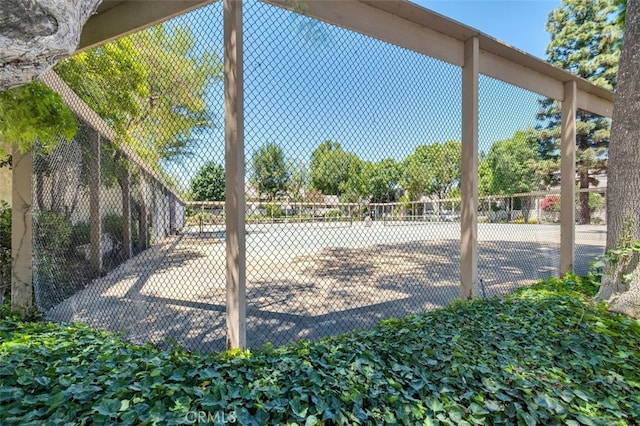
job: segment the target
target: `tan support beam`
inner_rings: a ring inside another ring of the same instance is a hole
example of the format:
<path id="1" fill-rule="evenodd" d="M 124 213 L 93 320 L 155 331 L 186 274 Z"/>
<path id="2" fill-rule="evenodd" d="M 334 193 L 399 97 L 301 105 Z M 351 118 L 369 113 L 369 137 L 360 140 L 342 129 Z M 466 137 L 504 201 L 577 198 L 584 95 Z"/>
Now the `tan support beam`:
<path id="1" fill-rule="evenodd" d="M 34 310 L 33 295 L 33 263 L 32 259 L 33 247 L 32 206 L 32 152 L 22 154 L 18 149 L 14 148 L 12 158 L 12 252 L 11 275 L 11 310 L 18 313 L 23 317 L 27 316 Z"/>
<path id="2" fill-rule="evenodd" d="M 97 13 L 91 17 L 83 27 L 77 52 L 97 46 L 151 26 L 215 1 L 216 0 L 132 0 L 126 1 L 104 0 Z"/>
<path id="3" fill-rule="evenodd" d="M 101 242 L 102 234 L 101 201 L 101 181 L 100 177 L 101 171 L 101 137 L 99 133 L 85 124 L 84 128 L 87 133 L 87 138 L 90 146 L 92 163 L 92 171 L 89 175 L 89 193 L 90 215 L 90 259 L 92 266 L 97 273 L 101 274 L 103 269 L 102 260 L 102 246 Z"/>
<path id="4" fill-rule="evenodd" d="M 478 113 L 479 91 L 479 40 L 475 37 L 465 41 L 465 62 L 462 72 L 462 133 L 461 214 L 461 298 L 470 299 L 478 294 L 477 245 L 477 217 L 478 195 Z"/>
<path id="5" fill-rule="evenodd" d="M 226 243 L 226 296 L 227 348 L 246 348 L 246 244 L 245 237 L 244 144 L 243 72 L 242 39 L 242 0 L 224 0 L 224 73 L 225 95 L 225 162 L 226 196 L 225 201 Z"/>
<path id="6" fill-rule="evenodd" d="M 131 217 L 132 219 L 131 202 L 131 186 L 129 168 L 129 162 L 121 160 L 122 168 L 120 180 L 121 181 L 122 197 L 123 232 L 123 252 L 125 259 L 129 259 L 133 256 L 132 243 L 132 224 Z"/>
<path id="7" fill-rule="evenodd" d="M 561 239 L 560 262 L 560 276 L 573 272 L 575 232 L 575 211 L 576 137 L 577 88 L 575 81 L 569 81 L 564 84 L 565 94 L 561 112 L 562 125 L 561 130 Z"/>
<path id="8" fill-rule="evenodd" d="M 291 10 L 301 14 L 373 37 L 383 41 L 457 65 L 462 67 L 464 47 L 462 41 L 438 31 L 431 29 L 427 22 L 413 22 L 397 15 L 398 8 L 406 9 L 409 14 L 418 10 L 413 4 L 405 1 L 370 1 L 366 3 L 354 0 L 339 1 L 327 0 L 302 1 L 274 0 L 262 0 L 265 2 Z M 385 6 L 390 7 L 390 11 L 382 10 Z"/>
<path id="9" fill-rule="evenodd" d="M 486 51 L 481 51 L 480 58 L 480 72 L 483 74 L 515 86 L 538 93 L 552 99 L 562 99 L 563 95 L 563 83 L 557 80 L 552 77 L 508 59 Z"/>
<path id="10" fill-rule="evenodd" d="M 578 88 L 577 93 L 577 108 L 597 114 L 608 118 L 612 118 L 613 110 L 613 102 L 579 90 Z"/>

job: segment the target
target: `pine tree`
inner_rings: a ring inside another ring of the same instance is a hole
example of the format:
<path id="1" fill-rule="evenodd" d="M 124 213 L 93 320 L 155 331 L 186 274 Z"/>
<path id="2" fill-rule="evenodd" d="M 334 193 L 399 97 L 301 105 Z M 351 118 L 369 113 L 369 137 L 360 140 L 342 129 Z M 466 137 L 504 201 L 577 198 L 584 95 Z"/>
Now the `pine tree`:
<path id="1" fill-rule="evenodd" d="M 546 28 L 552 39 L 547 48 L 548 62 L 610 90 L 615 89 L 622 31 L 620 22 L 617 18 L 618 8 L 608 0 L 563 0 L 562 6 L 550 13 Z M 583 189 L 598 185 L 597 176 L 606 170 L 610 130 L 609 119 L 579 109 L 577 116 L 577 127 L 576 180 L 579 188 Z M 560 138 L 560 105 L 550 98 L 542 101 L 538 117 L 539 123 L 538 127 L 539 153 L 543 160 L 558 161 Z M 580 223 L 590 223 L 589 193 L 580 193 L 578 216 Z"/>

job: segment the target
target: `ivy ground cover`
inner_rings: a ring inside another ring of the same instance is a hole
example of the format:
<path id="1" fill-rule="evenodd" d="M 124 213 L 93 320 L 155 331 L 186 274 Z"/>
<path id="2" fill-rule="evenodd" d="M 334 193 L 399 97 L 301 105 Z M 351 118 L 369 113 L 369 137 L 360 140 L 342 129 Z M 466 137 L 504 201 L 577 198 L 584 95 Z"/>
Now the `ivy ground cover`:
<path id="1" fill-rule="evenodd" d="M 549 280 L 503 298 L 458 302 L 434 312 L 383 322 L 372 329 L 313 342 L 299 342 L 286 347 L 216 354 L 192 354 L 178 348 L 163 352 L 151 346 L 134 346 L 113 335 L 80 325 L 67 326 L 41 322 L 24 322 L 5 316 L 0 323 L 0 425 L 83 424 L 195 424 L 199 423 L 331 425 L 336 424 L 438 424 L 443 425 L 498 424 L 639 425 L 640 421 L 640 323 L 605 311 L 605 306 L 590 302 L 595 287 L 590 280 L 573 277 Z"/>

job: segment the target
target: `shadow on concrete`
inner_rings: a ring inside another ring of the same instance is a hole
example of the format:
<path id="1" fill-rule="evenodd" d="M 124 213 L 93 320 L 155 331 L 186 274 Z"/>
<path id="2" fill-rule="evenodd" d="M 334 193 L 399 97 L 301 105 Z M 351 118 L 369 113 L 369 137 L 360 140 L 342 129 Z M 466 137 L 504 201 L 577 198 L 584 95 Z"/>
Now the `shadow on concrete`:
<path id="1" fill-rule="evenodd" d="M 247 340 L 250 347 L 259 347 L 268 342 L 280 345 L 299 339 L 314 339 L 370 327 L 385 318 L 400 317 L 445 306 L 459 295 L 460 242 L 456 240 L 441 240 L 372 245 L 365 248 L 324 248 L 312 256 L 299 256 L 290 261 L 249 265 L 247 275 Z M 151 341 L 164 348 L 175 341 L 190 350 L 219 351 L 225 348 L 225 309 L 224 264 L 204 250 L 219 242 L 199 243 L 206 237 L 190 238 L 178 237 L 128 262 L 107 276 L 97 280 L 48 312 L 49 318 L 58 321 L 81 321 L 92 326 L 125 333 L 126 338 L 137 343 Z M 547 243 L 500 241 L 479 242 L 479 276 L 483 284 L 480 296 L 500 295 L 558 273 L 559 246 Z M 602 246 L 581 245 L 577 251 L 576 271 L 582 271 L 592 256 L 602 253 Z"/>

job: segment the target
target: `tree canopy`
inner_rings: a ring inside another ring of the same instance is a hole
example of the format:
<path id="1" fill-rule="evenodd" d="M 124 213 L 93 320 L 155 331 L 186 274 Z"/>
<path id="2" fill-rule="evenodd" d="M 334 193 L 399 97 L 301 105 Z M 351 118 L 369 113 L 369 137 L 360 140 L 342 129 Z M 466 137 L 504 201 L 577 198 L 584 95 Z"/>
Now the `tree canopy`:
<path id="1" fill-rule="evenodd" d="M 59 74 L 84 101 L 112 126 L 122 141 L 128 144 L 153 167 L 160 168 L 160 161 L 174 159 L 189 152 L 189 144 L 194 141 L 194 132 L 214 125 L 204 98 L 209 84 L 215 80 L 221 80 L 222 65 L 220 59 L 209 51 L 202 52 L 197 49 L 195 37 L 189 28 L 173 27 L 162 24 L 86 52 L 80 53 L 61 62 L 55 69 Z"/>
<path id="2" fill-rule="evenodd" d="M 459 185 L 461 170 L 461 141 L 448 141 L 442 144 L 438 143 L 417 146 L 414 152 L 404 160 L 404 171 L 401 181 L 401 185 L 408 193 L 410 199 L 416 200 L 425 195 L 431 195 L 439 199 L 443 199 L 447 197 L 451 190 Z"/>
<path id="3" fill-rule="evenodd" d="M 344 150 L 339 142 L 328 140 L 318 146 L 312 153 L 310 167 L 310 184 L 312 189 L 316 189 L 321 191 L 325 194 L 339 195 L 349 188 L 344 186 L 351 176 L 350 171 L 354 171 L 358 166 L 359 159 L 356 155 Z"/>
<path id="4" fill-rule="evenodd" d="M 209 161 L 201 167 L 191 180 L 190 184 L 191 190 L 191 198 L 195 201 L 223 201 L 225 198 L 225 171 L 223 167 L 212 161 Z"/>
<path id="5" fill-rule="evenodd" d="M 293 201 L 300 201 L 304 198 L 305 190 L 309 184 L 309 170 L 306 164 L 299 160 L 293 159 L 295 160 L 289 160 L 287 164 L 287 168 L 289 176 L 286 186 L 286 191 Z"/>
<path id="6" fill-rule="evenodd" d="M 252 167 L 253 175 L 252 179 L 256 186 L 260 195 L 267 194 L 268 199 L 273 200 L 279 192 L 286 191 L 289 175 L 283 151 L 276 143 L 270 143 L 261 147 L 253 153 L 252 160 Z"/>
<path id="7" fill-rule="evenodd" d="M 607 89 L 614 89 L 616 85 L 620 43 L 622 32 L 618 6 L 608 0 L 583 1 L 579 0 L 563 0 L 562 5 L 550 13 L 546 28 L 552 39 L 547 48 L 548 61 L 554 65 L 558 66 Z M 580 188 L 587 188 L 598 183 L 596 176 L 606 170 L 606 153 L 609 143 L 609 120 L 588 112 L 580 110 L 577 115 L 577 153 L 576 157 L 577 179 Z M 560 112 L 559 103 L 551 99 L 542 100 L 538 114 L 539 148 L 542 159 L 557 162 L 560 142 Z M 587 192 L 580 194 L 579 220 L 583 223 L 590 223 L 589 197 Z M 548 167 L 548 177 L 552 176 L 552 168 Z M 559 170 L 559 164 L 555 164 L 555 170 Z"/>
<path id="8" fill-rule="evenodd" d="M 546 28 L 552 38 L 546 50 L 549 62 L 585 79 L 610 90 L 614 89 L 616 84 L 619 56 L 619 44 L 622 34 L 622 30 L 616 17 L 617 7 L 612 1 L 606 0 L 585 1 L 581 0 L 563 0 L 561 6 L 550 13 L 547 23 Z"/>
<path id="9" fill-rule="evenodd" d="M 78 124 L 74 115 L 64 103 L 59 95 L 38 80 L 31 83 L 0 92 L 0 140 L 10 145 L 16 145 L 21 152 L 30 151 L 34 143 L 38 140 L 45 152 L 55 147 L 61 139 L 71 140 L 77 134 Z M 0 142 L 0 159 L 10 153 L 10 146 L 3 146 Z"/>
<path id="10" fill-rule="evenodd" d="M 529 142 L 529 132 L 519 131 L 510 139 L 496 142 L 492 145 L 486 157 L 479 167 L 480 185 L 487 194 L 510 194 L 527 192 L 537 189 L 538 185 L 536 174 L 536 152 Z"/>
<path id="11" fill-rule="evenodd" d="M 365 164 L 363 176 L 365 183 L 365 188 L 366 195 L 370 195 L 370 201 L 378 203 L 391 202 L 396 201 L 399 185 L 399 181 L 401 177 L 401 167 L 393 158 L 388 158 L 377 162 L 369 163 Z"/>

